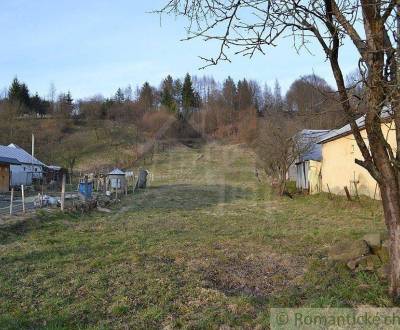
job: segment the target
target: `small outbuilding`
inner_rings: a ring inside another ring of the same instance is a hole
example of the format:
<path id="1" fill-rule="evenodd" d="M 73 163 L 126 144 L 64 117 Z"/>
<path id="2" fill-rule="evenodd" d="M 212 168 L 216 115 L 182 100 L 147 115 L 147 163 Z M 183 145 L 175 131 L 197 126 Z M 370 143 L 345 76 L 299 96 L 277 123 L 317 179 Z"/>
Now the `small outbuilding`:
<path id="1" fill-rule="evenodd" d="M 322 151 L 322 147 L 317 143 L 330 131 L 324 130 L 302 130 L 298 136 L 299 141 L 303 146 L 304 153 L 299 156 L 295 163 L 296 188 L 302 191 L 306 191 L 310 194 L 321 192 L 321 171 Z"/>
<path id="2" fill-rule="evenodd" d="M 14 144 L 10 144 L 7 146 L 0 145 L 0 157 L 15 159 L 18 161 L 18 164 L 10 164 L 10 185 L 14 186 L 27 185 L 25 186 L 31 185 L 33 181 L 37 180 L 41 180 L 43 177 L 43 169 L 45 166 L 43 163 L 27 152 L 20 147 Z"/>
<path id="3" fill-rule="evenodd" d="M 68 170 L 65 168 L 58 166 L 52 165 L 48 165 L 50 166 L 45 166 L 44 169 L 43 180 L 45 184 L 61 185 L 63 176 L 65 175 L 66 176 L 66 180 L 68 183 L 69 179 Z"/>
<path id="4" fill-rule="evenodd" d="M 125 191 L 127 188 L 127 181 L 126 177 L 125 172 L 117 168 L 107 174 L 107 181 L 106 190 L 110 191 L 114 191 L 116 190 L 121 191 Z"/>

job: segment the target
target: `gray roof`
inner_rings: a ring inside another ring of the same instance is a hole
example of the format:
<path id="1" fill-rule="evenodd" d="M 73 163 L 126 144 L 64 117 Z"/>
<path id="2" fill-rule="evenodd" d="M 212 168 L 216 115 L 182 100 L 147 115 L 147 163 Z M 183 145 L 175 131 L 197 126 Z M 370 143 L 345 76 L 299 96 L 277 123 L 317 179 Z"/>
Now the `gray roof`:
<path id="1" fill-rule="evenodd" d="M 340 128 L 332 130 L 321 139 L 320 139 L 319 143 L 322 144 L 335 139 L 352 133 L 350 124 L 348 124 Z M 365 117 L 363 116 L 356 120 L 356 123 L 359 128 L 361 128 L 365 126 Z"/>
<path id="2" fill-rule="evenodd" d="M 305 129 L 298 133 L 300 137 L 300 143 L 304 143 L 305 147 L 307 150 L 300 158 L 299 156 L 298 162 L 309 161 L 309 160 L 322 161 L 322 146 L 318 142 L 322 139 L 328 134 L 329 134 L 329 130 L 309 130 Z M 309 148 L 306 144 L 310 144 Z"/>
<path id="3" fill-rule="evenodd" d="M 21 164 L 18 160 L 14 158 L 4 157 L 0 156 L 0 162 L 1 164 L 5 164 L 20 165 Z"/>
<path id="4" fill-rule="evenodd" d="M 352 134 L 352 132 L 350 124 L 348 124 L 340 128 L 332 130 L 319 141 L 318 143 L 324 144 L 325 143 L 336 139 L 340 137 Z M 391 113 L 389 108 L 385 108 L 381 114 L 380 117 L 382 121 L 387 121 L 391 119 L 392 118 Z M 359 129 L 363 129 L 365 126 L 365 115 L 356 120 L 356 123 Z"/>
<path id="5" fill-rule="evenodd" d="M 60 171 L 62 168 L 62 167 L 54 165 L 45 166 L 48 168 L 48 169 L 56 171 Z"/>
<path id="6" fill-rule="evenodd" d="M 125 173 L 121 170 L 117 168 L 108 173 L 108 175 L 121 175 L 125 176 Z"/>
<path id="7" fill-rule="evenodd" d="M 44 164 L 34 157 L 33 157 L 27 152 L 18 146 L 14 144 L 11 144 L 7 146 L 0 145 L 0 157 L 4 157 L 9 158 L 16 159 L 19 163 L 24 164 L 32 164 L 40 166 L 45 166 Z"/>

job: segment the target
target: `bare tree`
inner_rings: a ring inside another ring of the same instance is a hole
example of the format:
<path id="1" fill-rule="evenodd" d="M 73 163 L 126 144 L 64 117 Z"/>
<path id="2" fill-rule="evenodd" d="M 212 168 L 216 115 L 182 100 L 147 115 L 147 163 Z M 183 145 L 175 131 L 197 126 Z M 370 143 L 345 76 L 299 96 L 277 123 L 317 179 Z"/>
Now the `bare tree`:
<path id="1" fill-rule="evenodd" d="M 400 148 L 394 148 L 387 143 L 382 128 L 382 115 L 387 109 L 395 124 L 397 145 L 400 145 L 400 71 L 398 67 L 400 60 L 400 5 L 397 0 L 232 0 L 223 1 L 214 0 L 170 0 L 159 12 L 182 15 L 188 18 L 188 39 L 200 37 L 206 40 L 220 40 L 219 52 L 215 58 L 206 59 L 206 65 L 213 65 L 223 61 L 229 61 L 230 50 L 236 49 L 236 54 L 252 55 L 259 51 L 263 52 L 266 46 L 273 46 L 286 36 L 291 36 L 297 49 L 306 49 L 309 42 L 317 42 L 322 48 L 330 65 L 337 87 L 340 104 L 350 123 L 354 137 L 364 159 L 357 159 L 356 163 L 365 168 L 378 183 L 381 193 L 385 220 L 390 236 L 390 292 L 395 300 L 400 298 Z M 351 102 L 340 61 L 342 55 L 341 48 L 346 40 L 350 40 L 359 56 L 357 66 L 366 91 L 365 127 L 368 141 L 364 141 L 355 120 L 363 113 Z"/>
<path id="2" fill-rule="evenodd" d="M 293 118 L 288 117 L 285 114 L 277 112 L 270 112 L 264 117 L 259 119 L 256 138 L 251 144 L 255 152 L 257 165 L 258 167 L 263 169 L 266 174 L 271 180 L 272 185 L 277 188 L 277 192 L 282 196 L 286 191 L 287 174 L 290 166 L 298 159 L 312 149 L 317 140 L 309 139 L 305 139 L 298 133 L 301 128 L 301 123 Z"/>

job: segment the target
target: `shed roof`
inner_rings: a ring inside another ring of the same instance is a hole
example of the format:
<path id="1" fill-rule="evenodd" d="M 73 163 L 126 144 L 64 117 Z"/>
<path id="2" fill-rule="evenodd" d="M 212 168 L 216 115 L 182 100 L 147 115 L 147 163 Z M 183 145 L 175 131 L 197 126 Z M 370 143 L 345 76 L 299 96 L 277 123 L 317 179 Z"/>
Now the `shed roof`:
<path id="1" fill-rule="evenodd" d="M 0 156 L 0 163 L 3 164 L 8 164 L 17 165 L 21 164 L 17 159 L 13 158 L 6 157 Z"/>
<path id="2" fill-rule="evenodd" d="M 54 165 L 48 165 L 50 166 L 45 166 L 49 169 L 55 171 L 59 171 L 63 168 L 62 167 Z"/>
<path id="3" fill-rule="evenodd" d="M 309 161 L 309 160 L 322 161 L 322 146 L 317 143 L 329 133 L 329 130 L 314 130 L 304 129 L 297 134 L 300 138 L 300 143 L 302 143 L 306 146 L 310 143 L 310 147 L 305 148 L 308 150 L 304 154 L 299 157 L 298 162 Z"/>
<path id="4" fill-rule="evenodd" d="M 21 164 L 31 164 L 41 166 L 45 166 L 43 163 L 34 157 L 33 157 L 27 152 L 20 147 L 14 144 L 11 144 L 7 146 L 0 145 L 0 157 L 15 159 Z"/>
<path id="5" fill-rule="evenodd" d="M 125 176 L 125 172 L 124 172 L 121 170 L 117 168 L 108 173 L 108 175 L 121 175 Z"/>

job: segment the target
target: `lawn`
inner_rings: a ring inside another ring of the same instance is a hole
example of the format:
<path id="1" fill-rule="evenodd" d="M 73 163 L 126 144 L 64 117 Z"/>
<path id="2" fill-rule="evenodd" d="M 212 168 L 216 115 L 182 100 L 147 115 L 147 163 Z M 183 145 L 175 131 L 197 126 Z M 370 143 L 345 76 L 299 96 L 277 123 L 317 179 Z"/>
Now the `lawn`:
<path id="1" fill-rule="evenodd" d="M 263 179 L 260 183 L 255 176 L 252 153 L 239 146 L 211 144 L 199 150 L 180 147 L 155 156 L 153 164 L 148 166 L 153 176 L 150 188 L 128 198 L 110 215 L 95 213 L 86 216 L 54 214 L 40 214 L 27 222 L 0 227 L 0 329 L 34 328 L 39 329 L 180 328 L 219 328 L 223 326 L 266 329 L 269 323 L 269 308 L 274 306 L 335 307 L 366 305 L 392 306 L 386 291 L 387 284 L 379 281 L 375 274 L 361 272 L 353 275 L 343 266 L 333 264 L 326 259 L 326 250 L 337 240 L 362 237 L 365 233 L 384 230 L 381 210 L 378 203 L 367 200 L 350 203 L 342 198 L 331 200 L 326 196 L 297 196 L 293 199 L 275 197 Z"/>

